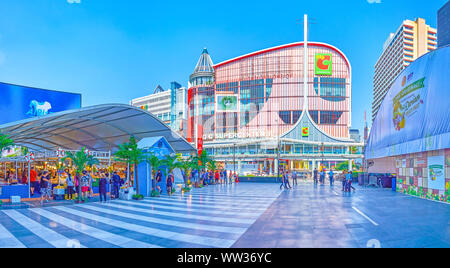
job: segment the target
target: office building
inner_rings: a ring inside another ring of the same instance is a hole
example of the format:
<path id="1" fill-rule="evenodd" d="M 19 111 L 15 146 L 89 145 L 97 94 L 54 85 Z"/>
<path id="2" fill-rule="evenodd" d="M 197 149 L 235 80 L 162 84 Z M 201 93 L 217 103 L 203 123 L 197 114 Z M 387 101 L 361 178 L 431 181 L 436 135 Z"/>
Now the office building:
<path id="1" fill-rule="evenodd" d="M 423 55 L 437 48 L 437 30 L 426 24 L 424 19 L 419 18 L 414 21 L 406 20 L 402 23 L 396 32 L 390 34 L 383 47 L 383 51 L 375 66 L 375 71 L 373 83 L 373 93 L 372 116 L 372 120 L 375 120 L 377 113 L 388 90 L 392 85 L 397 76 L 411 63 Z"/>

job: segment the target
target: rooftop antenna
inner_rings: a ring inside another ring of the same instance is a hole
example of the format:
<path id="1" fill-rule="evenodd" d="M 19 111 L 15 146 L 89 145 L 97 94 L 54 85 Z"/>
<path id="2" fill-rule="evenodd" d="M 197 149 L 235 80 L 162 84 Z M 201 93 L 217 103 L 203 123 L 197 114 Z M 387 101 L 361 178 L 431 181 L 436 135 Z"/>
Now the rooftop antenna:
<path id="1" fill-rule="evenodd" d="M 312 18 L 310 22 L 307 14 L 304 14 L 304 18 L 302 19 L 297 19 L 298 23 L 302 23 L 304 27 L 304 45 L 303 66 L 308 66 L 308 47 L 309 29 L 309 25 L 316 24 L 314 18 Z M 307 68 L 303 68 L 304 71 L 303 78 L 304 83 L 303 88 L 304 92 L 303 93 L 303 110 L 308 113 L 308 70 Z M 301 21 L 303 22 L 298 22 Z"/>

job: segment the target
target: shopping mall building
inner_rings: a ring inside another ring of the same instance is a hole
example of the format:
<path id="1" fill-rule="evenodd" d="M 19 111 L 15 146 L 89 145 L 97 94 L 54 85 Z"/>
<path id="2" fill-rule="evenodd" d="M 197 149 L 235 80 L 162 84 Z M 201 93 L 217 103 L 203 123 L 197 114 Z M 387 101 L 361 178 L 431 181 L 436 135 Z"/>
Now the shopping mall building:
<path id="1" fill-rule="evenodd" d="M 217 161 L 226 163 L 228 170 L 235 162 L 237 172 L 244 173 L 257 170 L 275 174 L 278 164 L 278 155 L 277 148 L 280 148 L 280 164 L 290 169 L 301 170 L 311 170 L 322 165 L 329 169 L 339 163 L 362 158 L 362 143 L 358 140 L 352 140 L 350 134 L 351 123 L 352 75 L 350 62 L 340 50 L 330 44 L 310 42 L 305 46 L 305 41 L 266 49 L 239 57 L 214 65 L 205 48 L 190 79 L 188 94 L 188 113 L 187 140 L 201 146 L 215 157 Z"/>

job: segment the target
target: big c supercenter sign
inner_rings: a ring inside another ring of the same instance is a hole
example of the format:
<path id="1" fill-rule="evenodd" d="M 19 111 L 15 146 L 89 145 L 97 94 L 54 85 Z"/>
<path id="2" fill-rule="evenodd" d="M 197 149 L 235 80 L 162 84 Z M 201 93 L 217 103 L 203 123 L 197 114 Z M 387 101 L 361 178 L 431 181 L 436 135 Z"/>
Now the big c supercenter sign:
<path id="1" fill-rule="evenodd" d="M 328 53 L 320 53 L 315 55 L 315 75 L 324 75 L 331 76 L 332 74 L 332 54 Z"/>

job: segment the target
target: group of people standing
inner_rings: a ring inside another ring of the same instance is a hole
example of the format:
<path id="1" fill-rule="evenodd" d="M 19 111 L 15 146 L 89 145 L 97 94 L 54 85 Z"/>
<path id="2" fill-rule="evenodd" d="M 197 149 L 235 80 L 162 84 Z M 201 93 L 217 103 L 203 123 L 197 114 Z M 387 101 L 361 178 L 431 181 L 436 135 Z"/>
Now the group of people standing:
<path id="1" fill-rule="evenodd" d="M 200 175 L 200 182 L 202 185 L 221 184 L 229 184 L 235 182 L 240 182 L 236 173 L 231 171 L 227 172 L 226 170 L 222 170 L 210 171 L 201 170 Z"/>
<path id="2" fill-rule="evenodd" d="M 355 191 L 357 190 L 352 186 L 353 176 L 353 172 L 351 171 L 344 171 L 344 176 L 342 184 L 342 191 L 345 192 L 349 192 L 349 194 L 352 190 Z"/>
<path id="3" fill-rule="evenodd" d="M 174 182 L 174 175 L 173 173 L 169 173 L 166 177 L 166 181 L 165 182 L 167 191 L 170 197 L 172 195 Z M 160 169 L 159 169 L 156 174 L 155 181 L 156 179 L 156 189 L 160 194 L 163 192 L 162 187 L 164 182 L 163 181 L 163 175 Z"/>
<path id="4" fill-rule="evenodd" d="M 324 185 L 328 174 L 328 178 L 330 186 L 334 186 L 335 174 L 332 168 L 327 172 L 325 168 L 320 171 L 316 168 L 313 173 L 313 180 L 315 185 L 320 184 Z M 298 180 L 299 174 L 295 171 L 282 171 L 282 175 L 280 189 L 292 189 L 290 182 L 292 180 L 294 186 L 298 185 Z M 344 171 L 342 177 L 342 191 L 346 192 L 357 191 L 352 185 L 353 178 L 353 171 Z"/>
<path id="5" fill-rule="evenodd" d="M 75 194 L 81 193 L 81 199 L 86 200 L 94 197 L 94 189 L 93 191 L 94 180 L 93 176 L 88 171 L 84 170 L 80 177 L 77 173 L 74 177 L 67 168 L 62 175 L 66 176 L 65 177 L 66 191 L 65 191 L 68 200 L 72 200 L 75 196 Z M 54 188 L 59 185 L 58 179 L 55 182 L 55 177 L 45 170 L 38 174 L 34 169 L 30 169 L 30 186 L 31 196 L 34 196 L 38 191 L 41 195 L 40 200 L 41 204 L 48 201 L 55 199 Z M 111 186 L 111 198 L 115 199 L 119 198 L 119 189 L 124 184 L 124 180 L 115 171 L 110 179 L 109 174 L 110 173 L 100 172 L 97 174 L 98 180 L 99 194 L 101 202 L 107 202 L 108 182 Z"/>
<path id="6" fill-rule="evenodd" d="M 290 172 L 288 171 L 282 171 L 282 175 L 280 188 L 281 190 L 284 186 L 285 189 L 290 189 L 294 188 L 290 185 L 290 180 L 291 178 L 293 182 L 293 186 L 297 186 L 298 184 L 298 180 L 299 174 L 295 171 Z"/>
<path id="7" fill-rule="evenodd" d="M 324 168 L 319 172 L 320 171 L 316 168 L 314 171 L 313 177 L 315 185 L 316 184 L 325 184 L 325 182 L 327 174 L 326 169 Z M 328 171 L 328 176 L 330 184 L 330 186 L 333 186 L 334 182 L 334 174 L 333 169 L 330 169 L 329 173 Z"/>

